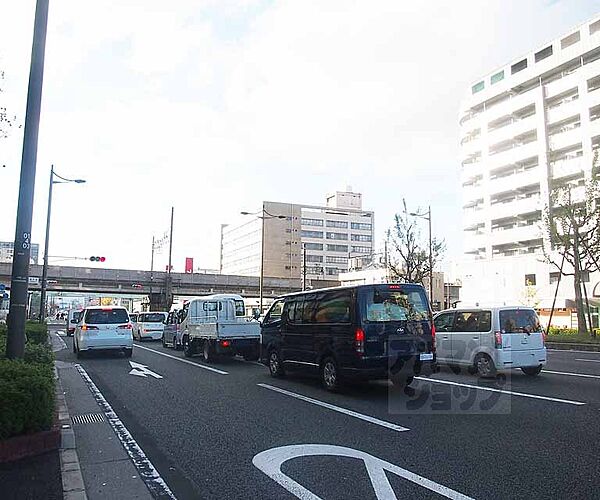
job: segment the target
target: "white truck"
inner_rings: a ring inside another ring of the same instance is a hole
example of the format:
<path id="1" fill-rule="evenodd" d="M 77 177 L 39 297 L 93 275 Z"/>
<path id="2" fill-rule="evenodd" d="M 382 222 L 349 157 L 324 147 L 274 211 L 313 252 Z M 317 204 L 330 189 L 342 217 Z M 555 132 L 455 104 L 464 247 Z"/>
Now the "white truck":
<path id="1" fill-rule="evenodd" d="M 181 312 L 181 324 L 180 328 L 184 355 L 188 358 L 200 352 L 206 362 L 212 362 L 216 356 L 223 355 L 232 356 L 236 354 L 242 355 L 247 360 L 255 360 L 259 358 L 260 335 L 260 323 L 253 318 L 246 317 L 244 301 L 241 296 L 232 294 L 217 294 L 193 299 L 185 303 Z"/>

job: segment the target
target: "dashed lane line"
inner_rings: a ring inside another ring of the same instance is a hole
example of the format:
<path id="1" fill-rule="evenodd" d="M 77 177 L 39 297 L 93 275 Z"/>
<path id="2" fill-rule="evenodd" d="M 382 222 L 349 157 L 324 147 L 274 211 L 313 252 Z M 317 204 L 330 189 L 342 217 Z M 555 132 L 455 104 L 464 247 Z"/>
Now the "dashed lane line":
<path id="1" fill-rule="evenodd" d="M 257 385 L 266 389 L 286 395 L 306 402 L 332 410 L 376 425 L 400 432 L 408 431 L 409 429 L 393 423 L 385 421 L 341 407 L 315 399 L 277 387 L 266 384 L 260 383 Z"/>
<path id="2" fill-rule="evenodd" d="M 192 361 L 167 354 L 147 347 L 138 345 L 139 344 L 134 344 L 134 347 L 152 352 L 159 355 L 184 363 L 203 369 L 216 373 L 227 376 L 228 372 L 211 367 L 202 364 L 196 363 Z"/>

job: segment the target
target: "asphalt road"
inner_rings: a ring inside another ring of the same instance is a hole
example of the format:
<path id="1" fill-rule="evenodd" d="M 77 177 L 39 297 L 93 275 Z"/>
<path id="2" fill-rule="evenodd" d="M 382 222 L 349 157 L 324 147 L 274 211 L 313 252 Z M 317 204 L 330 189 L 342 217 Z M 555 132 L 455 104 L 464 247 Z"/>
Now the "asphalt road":
<path id="1" fill-rule="evenodd" d="M 398 498 L 495 498 L 594 498 L 600 490 L 599 463 L 600 353 L 549 352 L 548 369 L 535 379 L 514 371 L 505 380 L 481 382 L 467 374 L 455 374 L 446 368 L 432 379 L 415 381 L 416 393 L 410 397 L 381 381 L 350 386 L 340 394 L 327 394 L 313 378 L 290 374 L 284 379 L 271 379 L 266 367 L 234 358 L 207 366 L 198 358 L 186 359 L 181 352 L 162 348 L 159 342 L 136 343 L 132 360 L 162 377 L 133 375 L 129 360 L 119 355 L 93 355 L 77 361 L 71 350 L 71 338 L 64 338 L 68 348 L 56 354 L 58 359 L 80 363 L 178 498 L 241 499 L 278 499 L 295 498 L 350 499 L 391 498 L 390 488 Z M 281 465 L 278 485 L 269 469 Z M 297 490 L 304 487 L 316 497 Z M 296 488 L 297 496 L 287 491 Z"/>

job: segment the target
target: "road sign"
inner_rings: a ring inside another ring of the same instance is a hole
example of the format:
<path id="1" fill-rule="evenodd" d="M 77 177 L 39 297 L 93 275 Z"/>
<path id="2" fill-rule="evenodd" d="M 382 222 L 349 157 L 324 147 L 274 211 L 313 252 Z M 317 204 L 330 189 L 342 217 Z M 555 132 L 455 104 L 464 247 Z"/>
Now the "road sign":
<path id="1" fill-rule="evenodd" d="M 6 285 L 2 283 L 0 283 L 0 291 L 4 291 L 6 289 Z"/>
<path id="2" fill-rule="evenodd" d="M 350 448 L 332 445 L 308 444 L 305 445 L 293 445 L 274 448 L 261 452 L 254 457 L 252 462 L 260 470 L 295 496 L 303 500 L 323 500 L 281 471 L 282 465 L 289 460 L 302 457 L 323 456 L 330 456 L 352 458 L 363 460 L 377 500 L 398 500 L 386 474 L 392 473 L 398 476 L 447 498 L 459 500 L 474 500 L 456 491 L 395 465 L 361 451 Z"/>
<path id="3" fill-rule="evenodd" d="M 157 379 L 162 379 L 162 376 L 148 369 L 146 365 L 144 365 L 131 361 L 130 362 L 131 368 L 132 368 L 129 374 L 146 378 L 148 375 Z"/>
<path id="4" fill-rule="evenodd" d="M 30 277 L 32 276 L 28 277 L 28 282 L 30 285 L 33 284 L 39 284 L 40 282 L 40 278 L 38 277 Z"/>

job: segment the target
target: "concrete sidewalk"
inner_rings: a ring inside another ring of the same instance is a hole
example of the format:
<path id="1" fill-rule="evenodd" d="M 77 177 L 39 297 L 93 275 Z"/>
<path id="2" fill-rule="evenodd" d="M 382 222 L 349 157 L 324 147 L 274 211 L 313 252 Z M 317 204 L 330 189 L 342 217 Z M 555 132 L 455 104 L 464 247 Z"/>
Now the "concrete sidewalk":
<path id="1" fill-rule="evenodd" d="M 113 430 L 84 380 L 74 364 L 57 361 L 56 366 L 71 418 L 79 464 L 88 500 L 120 499 L 149 499 L 153 498 L 116 434 Z"/>

